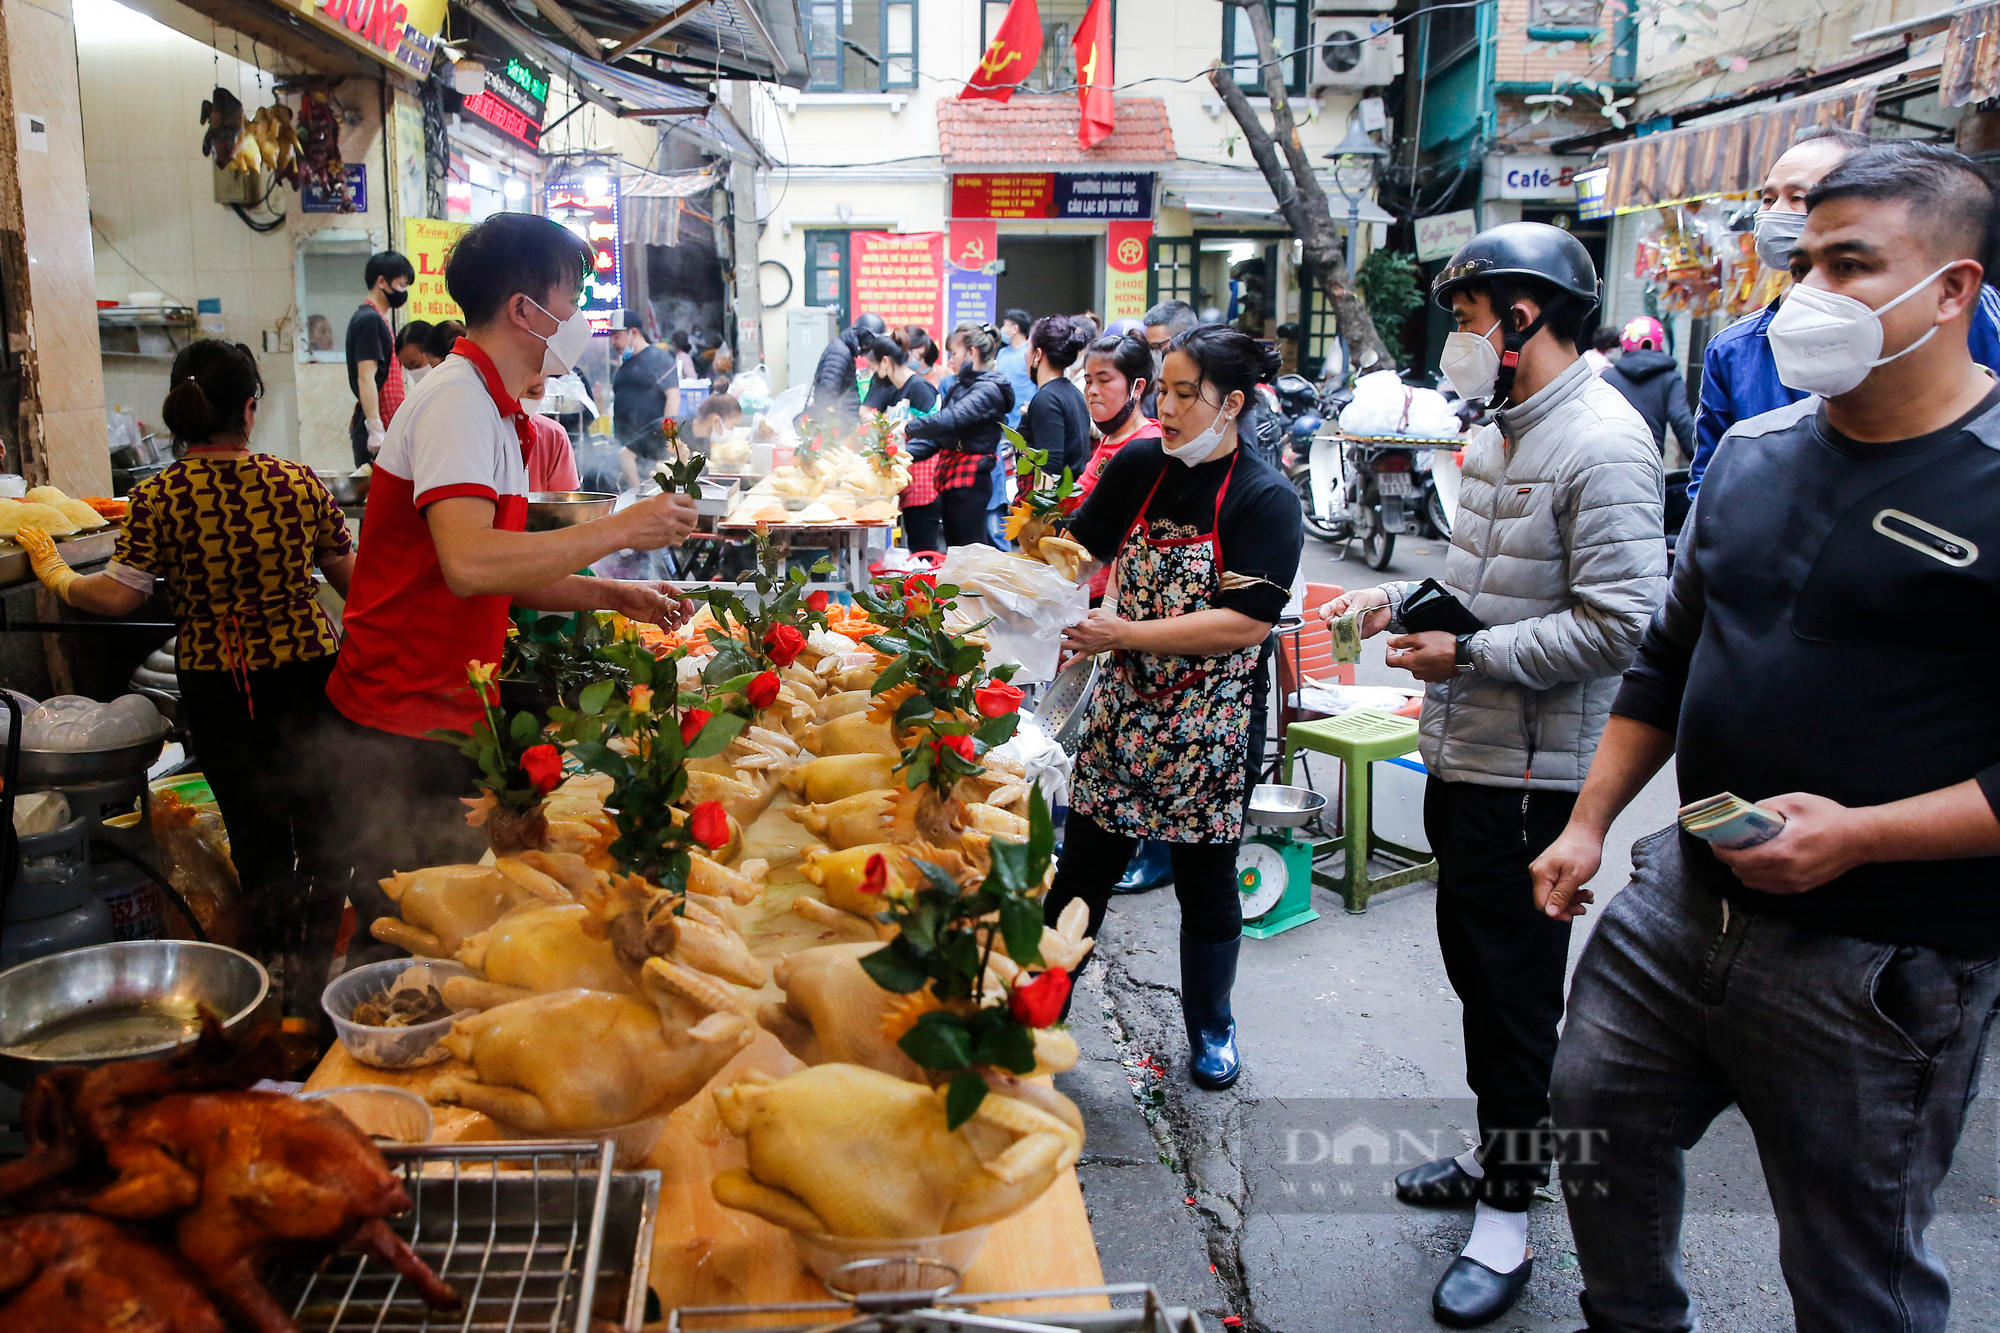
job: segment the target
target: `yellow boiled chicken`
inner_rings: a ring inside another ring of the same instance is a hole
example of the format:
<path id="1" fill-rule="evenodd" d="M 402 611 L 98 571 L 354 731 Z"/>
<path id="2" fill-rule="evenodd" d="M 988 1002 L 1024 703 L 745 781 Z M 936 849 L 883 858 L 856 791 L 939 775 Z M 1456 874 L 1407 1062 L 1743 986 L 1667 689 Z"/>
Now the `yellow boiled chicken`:
<path id="1" fill-rule="evenodd" d="M 965 805 L 969 826 L 989 835 L 1025 843 L 1030 835 L 1029 820 L 995 805 L 974 802 Z"/>
<path id="2" fill-rule="evenodd" d="M 976 1115 L 956 1131 L 946 1129 L 945 1092 L 856 1065 L 826 1064 L 777 1080 L 760 1073 L 713 1094 L 725 1126 L 747 1140 L 749 1167 L 721 1171 L 711 1183 L 716 1200 L 791 1229 L 849 1237 L 911 1238 L 938 1235 L 1000 1220 L 1033 1203 L 1080 1154 L 1083 1138 L 1082 1118 L 1062 1095 L 1010 1080 L 986 1097 Z"/>
<path id="3" fill-rule="evenodd" d="M 761 783 L 731 774 L 722 774 L 692 765 L 707 762 L 698 760 L 689 766 L 683 804 L 690 809 L 703 802 L 713 800 L 719 802 L 736 826 L 749 825 L 768 805 L 773 795 Z M 719 851 L 727 858 L 741 848 L 741 827 L 732 827 L 732 841 Z"/>
<path id="4" fill-rule="evenodd" d="M 872 753 L 826 755 L 791 769 L 784 775 L 784 783 L 793 793 L 814 804 L 831 803 L 866 791 L 889 788 L 896 779 L 894 771 L 898 756 Z"/>
<path id="5" fill-rule="evenodd" d="M 662 958 L 753 989 L 763 986 L 770 978 L 767 966 L 751 954 L 735 927 L 733 909 L 728 901 L 690 893 L 676 915 L 677 897 L 635 875 L 609 877 L 601 892 L 584 900 L 621 965 L 637 978 L 648 959 Z"/>
<path id="6" fill-rule="evenodd" d="M 877 720 L 866 712 L 856 712 L 807 727 L 801 740 L 805 748 L 816 756 L 830 756 L 848 754 L 871 754 L 899 756 L 901 749 L 888 722 Z"/>
<path id="7" fill-rule="evenodd" d="M 986 868 L 979 863 L 989 835 L 967 828 L 965 807 L 955 797 L 941 804 L 928 783 L 913 792 L 899 784 L 891 788 L 864 791 L 831 803 L 791 807 L 786 814 L 838 850 L 873 842 L 888 842 L 904 846 L 922 841 L 942 850 L 964 850 L 982 878 Z"/>
<path id="8" fill-rule="evenodd" d="M 474 1072 L 440 1078 L 429 1087 L 429 1100 L 439 1105 L 462 1105 L 485 1114 L 512 1131 L 538 1135 L 589 1133 L 672 1111 L 699 1091 L 756 1033 L 746 1008 L 725 983 L 658 958 L 647 962 L 642 975 L 643 997 L 578 989 L 535 995 L 458 1020 L 442 1043 Z"/>
<path id="9" fill-rule="evenodd" d="M 763 878 L 768 870 L 768 863 L 760 859 L 745 860 L 732 869 L 695 850 L 691 853 L 688 883 L 691 893 L 729 899 L 739 906 L 746 906 L 758 899 L 763 889 Z"/>
<path id="10" fill-rule="evenodd" d="M 449 978 L 442 989 L 447 1002 L 455 1008 L 489 1008 L 537 994 L 578 988 L 626 994 L 634 988 L 608 940 L 586 928 L 593 920 L 589 909 L 581 903 L 521 906 L 499 919 L 492 927 L 469 938 L 455 956 L 477 976 Z"/>
<path id="11" fill-rule="evenodd" d="M 490 928 L 507 912 L 542 896 L 495 868 L 475 865 L 449 865 L 399 873 L 380 881 L 383 891 L 397 906 L 402 919 L 382 918 L 371 925 L 375 938 L 426 958 L 446 959 L 454 957 L 470 937 Z"/>
<path id="12" fill-rule="evenodd" d="M 875 697 L 867 690 L 845 690 L 822 696 L 816 707 L 817 720 L 824 722 L 849 715 L 868 711 Z"/>
<path id="13" fill-rule="evenodd" d="M 885 841 L 895 820 L 896 794 L 891 790 L 876 789 L 861 792 L 831 803 L 791 807 L 786 814 L 838 850 Z"/>

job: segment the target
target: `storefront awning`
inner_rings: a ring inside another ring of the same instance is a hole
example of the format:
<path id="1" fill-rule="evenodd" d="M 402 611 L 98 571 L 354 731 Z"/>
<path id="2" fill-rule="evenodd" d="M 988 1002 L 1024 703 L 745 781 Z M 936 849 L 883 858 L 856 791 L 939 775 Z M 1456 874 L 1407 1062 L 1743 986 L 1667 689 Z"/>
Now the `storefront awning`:
<path id="1" fill-rule="evenodd" d="M 1198 171 L 1185 168 L 1167 173 L 1164 180 L 1167 204 L 1198 214 L 1213 214 L 1237 221 L 1266 220 L 1278 225 L 1284 222 L 1278 202 L 1259 172 L 1243 170 Z M 1330 175 L 1318 177 L 1336 225 L 1344 227 L 1350 219 L 1350 208 L 1339 194 Z M 1370 198 L 1360 202 L 1359 221 L 1365 224 L 1384 224 L 1396 220 Z"/>
<path id="2" fill-rule="evenodd" d="M 726 109 L 696 89 L 631 72 L 590 58 L 516 24 L 500 5 L 480 0 L 465 0 L 467 11 L 535 61 L 561 74 L 579 96 L 618 116 L 639 119 L 673 119 L 680 128 L 711 151 L 722 156 L 768 162 L 758 145 L 737 125 Z"/>
<path id="3" fill-rule="evenodd" d="M 1789 147 L 1796 131 L 1810 125 L 1835 125 L 1866 132 L 1873 118 L 1877 92 L 1873 84 L 1863 87 L 1847 86 L 1825 95 L 1758 107 L 1719 122 L 1644 136 L 1610 145 L 1607 152 L 1606 206 L 1615 213 L 1681 200 L 1750 191 L 1760 187 L 1772 163 Z"/>
<path id="4" fill-rule="evenodd" d="M 1940 76 L 1939 101 L 1943 106 L 1960 106 L 2000 96 L 2000 3 L 1969 5 L 1953 11 L 1945 40 Z"/>

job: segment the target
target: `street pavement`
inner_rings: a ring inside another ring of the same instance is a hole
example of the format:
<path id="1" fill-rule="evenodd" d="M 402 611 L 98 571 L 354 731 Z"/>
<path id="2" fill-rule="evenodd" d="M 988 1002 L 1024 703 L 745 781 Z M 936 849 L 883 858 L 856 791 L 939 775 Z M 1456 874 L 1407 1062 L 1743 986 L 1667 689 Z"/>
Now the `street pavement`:
<path id="1" fill-rule="evenodd" d="M 1267 940 L 1245 940 L 1235 1001 L 1245 1073 L 1228 1093 L 1205 1093 L 1189 1086 L 1178 997 L 1177 912 L 1171 888 L 1114 900 L 1095 962 L 1083 974 L 1070 1020 L 1084 1059 L 1057 1082 L 1084 1111 L 1089 1137 L 1079 1171 L 1107 1281 L 1150 1280 L 1170 1302 L 1201 1310 L 1209 1330 L 1431 1331 L 1430 1290 L 1469 1232 L 1470 1212 L 1410 1210 L 1383 1196 L 1388 1178 L 1405 1166 L 1473 1143 L 1475 1119 L 1464 1077 L 1459 1010 L 1436 950 L 1432 884 L 1418 883 L 1377 896 L 1362 915 L 1347 915 L 1332 892 L 1313 891 L 1320 919 Z M 1689 1156 L 1690 1202 L 1682 1249 L 1706 1329 L 1760 1332 L 1794 1327 L 1778 1263 L 1776 1230 L 1747 1125 L 1730 1110 Z M 1996 1186 L 1995 1096 L 1976 1102 L 1930 1243 L 1953 1273 L 1955 1330 L 2000 1330 L 2000 1186 Z M 1580 1328 L 1575 1248 L 1563 1209 L 1552 1195 L 1530 1214 L 1535 1274 L 1520 1305 L 1490 1328 L 1535 1333 Z M 1353 587 L 1442 573 L 1444 543 L 1404 538 L 1385 576 L 1308 538 L 1305 565 L 1310 579 Z M 1628 879 L 1632 841 L 1671 823 L 1677 803 L 1669 771 L 1653 782 L 1613 828 L 1595 890 L 1601 907 Z M 1380 637 L 1365 644 L 1360 683 L 1408 683 L 1408 675 L 1384 667 Z M 1335 791 L 1336 766 L 1315 760 L 1310 774 L 1319 791 Z M 1573 931 L 1572 966 L 1597 918 L 1593 912 Z"/>

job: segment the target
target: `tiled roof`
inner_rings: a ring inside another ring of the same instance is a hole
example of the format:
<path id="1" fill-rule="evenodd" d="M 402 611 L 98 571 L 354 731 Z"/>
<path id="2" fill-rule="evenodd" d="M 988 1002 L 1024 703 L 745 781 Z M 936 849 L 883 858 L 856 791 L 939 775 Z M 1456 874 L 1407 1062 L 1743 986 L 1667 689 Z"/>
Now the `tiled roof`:
<path id="1" fill-rule="evenodd" d="M 1110 136 L 1089 151 L 1081 147 L 1078 138 L 1080 111 L 1076 96 L 1017 97 L 1005 105 L 986 100 L 944 99 L 937 104 L 938 133 L 945 166 L 1116 163 L 1171 163 L 1177 159 L 1165 103 L 1159 98 L 1116 98 L 1116 124 Z"/>

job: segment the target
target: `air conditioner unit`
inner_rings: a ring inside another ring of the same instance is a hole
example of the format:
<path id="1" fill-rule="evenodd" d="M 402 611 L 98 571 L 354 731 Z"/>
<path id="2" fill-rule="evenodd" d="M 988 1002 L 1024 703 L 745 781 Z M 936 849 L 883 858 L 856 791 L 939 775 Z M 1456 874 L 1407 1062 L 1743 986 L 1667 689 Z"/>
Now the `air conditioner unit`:
<path id="1" fill-rule="evenodd" d="M 1309 83 L 1312 89 L 1358 89 L 1383 86 L 1403 71 L 1403 37 L 1394 29 L 1392 16 L 1378 12 L 1321 12 L 1313 18 L 1313 53 Z"/>

